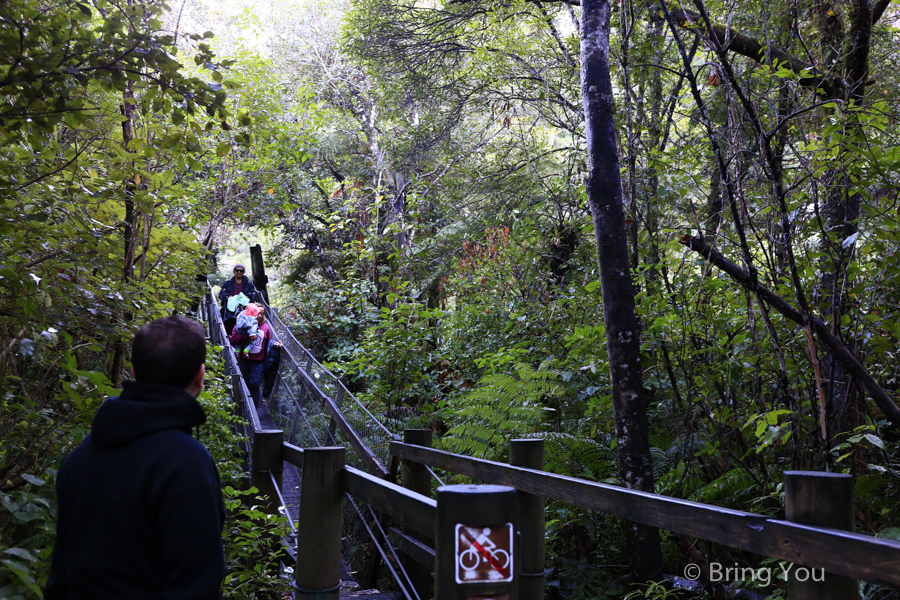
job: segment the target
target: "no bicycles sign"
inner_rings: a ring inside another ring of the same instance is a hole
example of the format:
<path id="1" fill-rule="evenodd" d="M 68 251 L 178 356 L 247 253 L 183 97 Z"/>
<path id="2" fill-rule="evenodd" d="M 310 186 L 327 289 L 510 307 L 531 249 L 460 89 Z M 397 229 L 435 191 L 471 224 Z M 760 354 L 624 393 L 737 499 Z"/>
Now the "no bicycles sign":
<path id="1" fill-rule="evenodd" d="M 510 582 L 513 578 L 513 527 L 512 523 L 486 527 L 457 524 L 455 529 L 456 533 L 455 553 L 456 561 L 455 577 L 458 584 L 485 582 Z"/>

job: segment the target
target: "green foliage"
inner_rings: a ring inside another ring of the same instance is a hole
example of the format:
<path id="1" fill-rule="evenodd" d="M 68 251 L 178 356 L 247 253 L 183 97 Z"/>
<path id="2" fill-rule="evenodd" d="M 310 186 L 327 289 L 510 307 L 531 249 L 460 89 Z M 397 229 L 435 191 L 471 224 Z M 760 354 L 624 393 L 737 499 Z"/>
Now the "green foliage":
<path id="1" fill-rule="evenodd" d="M 677 598 L 681 597 L 681 591 L 664 582 L 659 582 L 649 581 L 638 590 L 631 591 L 624 596 L 622 600 L 664 600 L 668 598 Z"/>
<path id="2" fill-rule="evenodd" d="M 586 479 L 600 481 L 608 481 L 616 471 L 614 454 L 608 444 L 602 444 L 596 440 L 586 436 L 560 432 L 543 432 L 535 435 L 545 440 L 545 470 Z"/>
<path id="3" fill-rule="evenodd" d="M 135 4 L 101 0 L 90 5 L 68 0 L 50 5 L 32 0 L 18 0 L 4 4 L 2 15 L 5 25 L 0 41 L 0 93 L 7 99 L 2 110 L 4 145 L 27 141 L 31 143 L 54 132 L 54 128 L 63 123 L 74 129 L 86 123 L 99 108 L 92 93 L 147 88 L 153 83 L 152 95 L 144 101 L 155 101 L 155 113 L 165 108 L 175 119 L 194 112 L 196 107 L 206 107 L 208 114 L 225 116 L 224 105 L 225 95 L 219 84 L 209 84 L 198 78 L 185 78 L 180 71 L 181 65 L 169 54 L 176 42 L 170 35 L 158 36 L 160 8 L 157 4 Z M 201 42 L 195 61 L 215 68 L 208 46 Z M 8 171 L 0 183 L 15 184 Z"/>
<path id="4" fill-rule="evenodd" d="M 510 439 L 533 433 L 539 428 L 547 409 L 543 404 L 560 395 L 561 389 L 557 382 L 559 374 L 549 369 L 535 369 L 524 363 L 517 363 L 513 374 L 501 373 L 488 373 L 480 380 L 477 387 L 452 404 L 452 414 L 448 410 L 446 418 L 453 424 L 441 440 L 441 446 L 450 451 L 493 460 L 503 455 Z"/>
<path id="5" fill-rule="evenodd" d="M 271 515 L 263 511 L 260 506 L 265 500 L 257 496 L 259 490 L 253 488 L 243 491 L 237 490 L 230 486 L 225 486 L 224 491 L 227 520 L 226 531 L 224 535 L 227 572 L 223 588 L 223 598 L 234 600 L 260 600 L 274 597 L 279 598 L 291 593 L 291 581 L 280 576 L 280 562 L 287 562 L 288 556 L 280 542 L 281 538 L 287 538 L 291 531 L 287 518 L 281 514 Z"/>
<path id="6" fill-rule="evenodd" d="M 49 559 L 55 537 L 56 497 L 53 487 L 56 471 L 49 468 L 43 476 L 25 475 L 28 486 L 24 489 L 0 493 L 0 521 L 4 526 L 4 534 L 0 540 L 0 597 L 13 599 L 38 598 L 42 597 L 41 589 L 46 582 L 49 572 Z"/>
<path id="7" fill-rule="evenodd" d="M 344 364 L 349 375 L 365 380 L 366 390 L 360 397 L 365 402 L 372 401 L 389 410 L 393 406 L 419 406 L 436 401 L 439 397 L 436 367 L 443 357 L 436 349 L 434 325 L 443 312 L 426 308 L 417 302 L 399 302 L 397 294 L 391 293 L 387 301 L 395 304 L 393 308 L 389 305 L 382 308 L 378 317 L 365 332 L 363 339 L 354 351 L 354 360 Z"/>

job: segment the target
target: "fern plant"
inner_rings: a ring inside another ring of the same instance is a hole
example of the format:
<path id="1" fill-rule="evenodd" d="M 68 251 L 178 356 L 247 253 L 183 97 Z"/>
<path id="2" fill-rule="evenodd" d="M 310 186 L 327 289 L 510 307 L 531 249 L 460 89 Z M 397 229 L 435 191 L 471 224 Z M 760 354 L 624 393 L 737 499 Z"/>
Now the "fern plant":
<path id="1" fill-rule="evenodd" d="M 602 444 L 588 436 L 566 433 L 548 432 L 535 435 L 545 440 L 545 470 L 555 473 L 600 481 L 606 480 L 614 475 L 616 467 L 615 455 L 608 444 Z"/>
<path id="2" fill-rule="evenodd" d="M 525 363 L 517 363 L 512 373 L 490 373 L 481 378 L 478 387 L 452 403 L 446 419 L 453 424 L 441 441 L 441 446 L 450 451 L 487 459 L 497 459 L 502 457 L 506 451 L 509 439 L 534 433 L 539 429 L 546 411 L 545 402 L 560 397 L 563 393 L 563 388 L 558 382 L 559 374 L 555 371 L 543 368 L 535 369 Z"/>

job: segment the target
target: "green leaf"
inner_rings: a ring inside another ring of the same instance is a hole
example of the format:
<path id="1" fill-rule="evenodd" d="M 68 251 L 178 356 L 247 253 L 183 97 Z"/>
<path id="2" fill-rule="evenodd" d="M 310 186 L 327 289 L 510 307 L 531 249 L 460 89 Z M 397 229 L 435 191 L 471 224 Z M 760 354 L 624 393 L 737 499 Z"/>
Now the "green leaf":
<path id="1" fill-rule="evenodd" d="M 877 436 L 868 432 L 864 437 L 868 441 L 879 448 L 884 449 L 884 442 Z"/>
<path id="2" fill-rule="evenodd" d="M 35 557 L 32 553 L 27 550 L 20 548 L 9 548 L 4 550 L 3 549 L 3 553 L 13 555 L 25 560 L 30 561 L 34 561 Z"/>
<path id="3" fill-rule="evenodd" d="M 38 486 L 45 485 L 46 482 L 38 477 L 27 473 L 22 474 L 22 478 L 33 485 Z"/>

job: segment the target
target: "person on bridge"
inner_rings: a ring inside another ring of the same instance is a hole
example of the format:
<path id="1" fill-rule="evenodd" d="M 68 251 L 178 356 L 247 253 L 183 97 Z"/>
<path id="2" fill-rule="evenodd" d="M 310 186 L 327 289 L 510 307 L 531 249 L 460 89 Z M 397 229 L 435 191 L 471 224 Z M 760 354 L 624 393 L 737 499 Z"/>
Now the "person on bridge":
<path id="1" fill-rule="evenodd" d="M 258 328 L 257 337 L 253 346 L 260 349 L 242 358 L 239 364 L 241 372 L 256 407 L 259 407 L 262 397 L 261 385 L 264 379 L 264 365 L 268 343 L 272 338 L 271 329 L 265 321 L 265 306 L 261 304 L 255 304 L 259 311 L 257 316 Z M 239 348 L 251 340 L 248 335 L 239 331 L 235 326 L 229 338 L 232 347 Z"/>
<path id="2" fill-rule="evenodd" d="M 250 302 L 256 302 L 258 293 L 252 281 L 245 276 L 245 267 L 241 264 L 236 264 L 233 271 L 234 276 L 222 284 L 219 294 L 219 299 L 221 307 L 223 322 L 227 334 L 231 334 L 236 322 L 236 311 L 229 311 L 226 306 L 229 298 L 236 296 L 242 293 L 249 298 Z"/>
<path id="3" fill-rule="evenodd" d="M 67 457 L 57 477 L 58 514 L 56 539 L 45 597 L 49 600 L 147 598 L 190 600 L 219 600 L 226 568 L 221 534 L 226 518 L 217 466 L 206 448 L 190 434 L 191 428 L 203 424 L 207 417 L 196 399 L 204 385 L 206 348 L 205 333 L 195 321 L 173 315 L 144 325 L 135 335 L 132 346 L 133 381 L 126 381 L 120 397 L 107 399 L 96 412 L 90 435 Z"/>
<path id="4" fill-rule="evenodd" d="M 271 340 L 266 343 L 266 352 L 264 362 L 264 382 L 263 387 L 262 396 L 266 401 L 271 396 L 278 376 L 281 359 L 281 352 L 282 344 Z"/>

